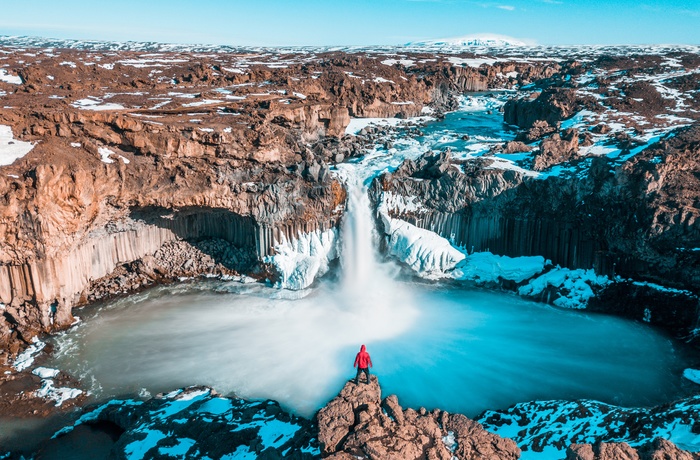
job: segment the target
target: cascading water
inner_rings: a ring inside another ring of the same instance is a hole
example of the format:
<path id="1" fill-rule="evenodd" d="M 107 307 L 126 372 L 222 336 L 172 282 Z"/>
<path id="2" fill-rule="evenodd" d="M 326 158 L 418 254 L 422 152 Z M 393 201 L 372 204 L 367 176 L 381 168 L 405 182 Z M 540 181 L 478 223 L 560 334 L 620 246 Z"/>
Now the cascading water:
<path id="1" fill-rule="evenodd" d="M 370 203 L 365 189 L 360 184 L 345 183 L 349 187 L 347 209 L 342 227 L 341 240 L 343 245 L 341 262 L 343 270 L 343 286 L 345 295 L 353 296 L 362 291 L 367 285 L 368 281 L 374 279 L 378 272 L 374 242 L 374 227 L 372 219 Z"/>

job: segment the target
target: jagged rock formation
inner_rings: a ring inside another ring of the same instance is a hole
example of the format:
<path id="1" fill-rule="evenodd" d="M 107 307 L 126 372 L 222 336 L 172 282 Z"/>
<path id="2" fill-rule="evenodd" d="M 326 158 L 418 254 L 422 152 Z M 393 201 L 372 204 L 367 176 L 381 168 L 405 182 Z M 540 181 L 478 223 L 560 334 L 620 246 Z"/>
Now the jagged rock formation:
<path id="1" fill-rule="evenodd" d="M 539 152 L 535 153 L 533 157 L 534 159 L 532 169 L 536 171 L 542 171 L 547 169 L 554 165 L 570 161 L 575 156 L 579 149 L 579 132 L 575 129 L 568 129 L 560 134 L 556 133 L 541 142 Z"/>
<path id="2" fill-rule="evenodd" d="M 241 399 L 225 398 L 208 388 L 194 387 L 176 391 L 147 400 L 113 400 L 85 412 L 75 424 L 60 431 L 58 440 L 47 443 L 42 449 L 61 449 L 61 437 L 71 438 L 79 435 L 78 431 L 85 425 L 117 432 L 109 458 L 127 458 L 137 452 L 140 458 L 167 458 L 178 455 L 188 458 L 202 457 L 219 458 L 226 455 L 253 455 L 257 458 L 275 459 L 280 458 L 305 459 L 322 457 L 339 459 L 362 458 L 381 460 L 438 459 L 518 459 L 520 452 L 514 442 L 487 432 L 477 423 L 459 414 L 451 414 L 438 410 L 429 413 L 425 410 L 402 409 L 395 395 L 383 399 L 376 377 L 372 376 L 371 383 L 356 385 L 349 381 L 337 397 L 320 410 L 312 421 L 288 414 L 274 401 L 249 402 Z"/>
<path id="3" fill-rule="evenodd" d="M 540 93 L 534 93 L 525 98 L 509 100 L 504 107 L 504 119 L 506 123 L 526 129 L 534 128 L 537 122 L 545 122 L 550 126 L 555 126 L 562 121 L 571 117 L 583 107 L 584 103 L 572 89 L 548 88 Z"/>
<path id="4" fill-rule="evenodd" d="M 120 459 L 135 458 L 221 458 L 227 455 L 240 458 L 249 457 L 271 459 L 310 459 L 319 457 L 311 422 L 287 413 L 274 401 L 249 402 L 241 399 L 222 397 L 209 388 L 193 387 L 158 396 L 147 401 L 137 400 L 112 400 L 84 414 L 74 425 L 61 430 L 59 434 L 67 439 L 79 437 L 81 428 L 85 425 L 113 433 L 114 442 L 108 452 L 110 458 Z M 43 447 L 45 452 L 56 452 L 63 448 L 60 438 Z"/>
<path id="5" fill-rule="evenodd" d="M 541 255 L 559 265 L 572 268 L 595 268 L 597 272 L 637 280 L 646 280 L 678 290 L 655 291 L 653 301 L 639 302 L 640 285 L 625 282 L 613 288 L 594 308 L 652 322 L 667 328 L 684 337 L 693 338 L 698 319 L 697 298 L 692 294 L 700 288 L 696 248 L 700 239 L 695 221 L 699 211 L 694 204 L 700 188 L 696 183 L 697 157 L 700 153 L 698 140 L 699 124 L 676 131 L 620 165 L 614 159 L 596 158 L 589 161 L 577 181 L 561 175 L 535 179 L 527 173 L 487 166 L 490 160 L 486 158 L 463 161 L 451 160 L 449 154 L 427 154 L 417 162 L 407 161 L 393 173 L 383 174 L 373 185 L 372 194 L 378 202 L 387 193 L 412 202 L 414 206 L 407 210 L 399 206 L 389 209 L 390 215 L 436 233 L 465 248 L 511 256 Z M 579 143 L 575 132 L 569 132 L 570 141 L 555 139 L 551 142 L 568 150 Z M 552 149 L 546 140 L 540 149 Z M 640 308 L 622 307 L 628 304 L 637 304 Z M 542 157 L 535 153 L 535 164 Z"/>
<path id="6" fill-rule="evenodd" d="M 519 459 L 520 452 L 513 442 L 488 433 L 477 423 L 459 414 L 451 414 L 438 410 L 429 412 L 422 408 L 418 411 L 401 407 L 396 396 L 390 396 L 382 400 L 381 393 L 376 376 L 372 376 L 370 384 L 348 382 L 338 396 L 319 411 L 316 417 L 319 432 L 318 439 L 323 456 L 335 459 L 359 458 L 395 460 L 428 459 Z"/>
<path id="7" fill-rule="evenodd" d="M 503 105 L 504 121 L 520 128 L 513 141 L 493 146 L 487 154 L 465 160 L 454 160 L 428 152 L 424 159 L 404 165 L 395 172 L 379 178 L 372 189 L 375 201 L 389 203 L 388 215 L 434 232 L 469 251 L 487 251 L 506 256 L 542 256 L 563 267 L 595 270 L 618 280 L 591 302 L 591 308 L 643 320 L 666 327 L 678 335 L 693 340 L 699 336 L 697 250 L 700 240 L 696 224 L 698 187 L 698 101 L 692 85 L 697 83 L 697 58 L 680 53 L 678 59 L 665 56 L 603 56 L 589 62 L 573 60 L 562 62 L 558 73 L 523 88 L 522 94 Z M 515 163 L 502 155 L 518 152 Z"/>

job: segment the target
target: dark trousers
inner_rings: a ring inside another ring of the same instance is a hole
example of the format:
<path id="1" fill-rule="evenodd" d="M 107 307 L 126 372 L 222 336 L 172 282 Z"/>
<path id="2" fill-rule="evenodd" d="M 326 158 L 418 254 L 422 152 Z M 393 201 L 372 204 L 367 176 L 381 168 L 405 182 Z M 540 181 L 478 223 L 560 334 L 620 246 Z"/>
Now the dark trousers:
<path id="1" fill-rule="evenodd" d="M 363 371 L 365 374 L 367 379 L 367 383 L 370 383 L 370 377 L 369 368 L 360 368 L 358 367 L 356 376 L 355 380 L 355 384 L 358 385 L 361 374 Z"/>

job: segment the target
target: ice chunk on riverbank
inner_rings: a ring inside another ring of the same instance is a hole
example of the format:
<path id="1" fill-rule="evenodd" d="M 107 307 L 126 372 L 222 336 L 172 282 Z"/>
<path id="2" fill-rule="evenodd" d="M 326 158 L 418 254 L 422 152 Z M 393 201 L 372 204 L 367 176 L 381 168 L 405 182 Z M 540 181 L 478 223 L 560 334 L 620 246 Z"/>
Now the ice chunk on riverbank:
<path id="1" fill-rule="evenodd" d="M 276 254 L 266 258 L 266 262 L 271 263 L 276 267 L 280 275 L 280 280 L 276 283 L 276 287 L 295 290 L 305 289 L 312 284 L 315 279 L 328 271 L 330 262 L 338 257 L 338 230 L 334 228 L 324 231 L 319 230 L 306 234 L 302 234 L 292 241 L 284 240 L 275 247 Z"/>
<path id="2" fill-rule="evenodd" d="M 15 160 L 24 156 L 31 151 L 34 146 L 31 142 L 26 142 L 14 139 L 11 127 L 4 125 L 0 125 L 0 166 L 12 164 Z"/>
<path id="3" fill-rule="evenodd" d="M 43 379 L 48 379 L 56 377 L 60 371 L 57 369 L 50 368 L 44 367 L 38 367 L 32 371 L 33 374 L 38 376 Z"/>
<path id="4" fill-rule="evenodd" d="M 45 343 L 41 341 L 36 337 L 34 337 L 30 346 L 17 356 L 14 363 L 14 367 L 16 371 L 22 371 L 28 368 L 33 364 L 35 357 L 46 345 Z"/>
<path id="5" fill-rule="evenodd" d="M 54 382 L 50 379 L 45 379 L 42 383 L 42 387 L 35 392 L 37 396 L 55 401 L 57 407 L 62 405 L 65 401 L 76 398 L 84 392 L 80 389 L 68 388 L 58 388 L 54 387 Z"/>
<path id="6" fill-rule="evenodd" d="M 598 276 L 593 269 L 577 269 L 575 270 L 557 267 L 542 275 L 531 280 L 527 285 L 520 287 L 518 291 L 520 295 L 527 296 L 535 296 L 541 294 L 550 286 L 556 288 L 561 297 L 554 300 L 553 304 L 559 307 L 566 308 L 581 309 L 586 308 L 588 302 L 594 295 L 593 287 L 601 287 L 611 282 L 607 276 Z"/>
<path id="7" fill-rule="evenodd" d="M 685 369 L 683 373 L 683 377 L 695 383 L 700 385 L 700 370 L 693 369 L 687 368 L 689 369 Z"/>
<path id="8" fill-rule="evenodd" d="M 457 264 L 465 258 L 464 254 L 452 246 L 448 240 L 431 231 L 420 228 L 407 222 L 384 215 L 385 230 L 388 237 L 389 252 L 421 275 L 427 278 L 435 278 L 444 277 L 446 273 L 455 268 Z"/>
<path id="9" fill-rule="evenodd" d="M 513 257 L 495 255 L 489 252 L 477 252 L 468 256 L 463 263 L 459 265 L 453 274 L 453 278 L 460 280 L 471 280 L 483 283 L 496 282 L 500 279 L 510 280 L 519 283 L 528 279 L 543 271 L 546 262 L 543 256 L 535 256 Z"/>

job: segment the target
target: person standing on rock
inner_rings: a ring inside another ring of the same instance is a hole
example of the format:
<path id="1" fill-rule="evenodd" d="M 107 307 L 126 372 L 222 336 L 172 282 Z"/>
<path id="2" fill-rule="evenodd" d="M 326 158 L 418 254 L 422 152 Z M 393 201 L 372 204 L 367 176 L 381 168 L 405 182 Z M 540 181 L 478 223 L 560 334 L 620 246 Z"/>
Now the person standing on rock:
<path id="1" fill-rule="evenodd" d="M 355 380 L 355 384 L 359 386 L 359 380 L 362 372 L 364 372 L 367 379 L 367 383 L 370 383 L 370 378 L 369 367 L 373 366 L 370 355 L 366 352 L 366 348 L 364 344 L 362 344 L 360 350 L 355 357 L 354 367 L 357 367 L 357 372 Z"/>

